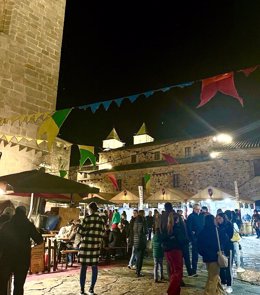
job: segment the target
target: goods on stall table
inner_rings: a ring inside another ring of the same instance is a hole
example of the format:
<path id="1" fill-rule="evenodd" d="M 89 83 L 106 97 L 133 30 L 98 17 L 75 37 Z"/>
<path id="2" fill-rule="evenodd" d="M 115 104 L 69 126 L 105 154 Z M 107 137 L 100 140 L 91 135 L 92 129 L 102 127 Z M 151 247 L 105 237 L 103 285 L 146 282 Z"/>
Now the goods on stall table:
<path id="1" fill-rule="evenodd" d="M 42 245 L 38 245 L 34 247 L 32 247 L 31 252 L 31 260 L 30 269 L 30 273 L 37 273 L 44 272 L 45 267 L 44 262 L 44 243 L 40 244 Z"/>

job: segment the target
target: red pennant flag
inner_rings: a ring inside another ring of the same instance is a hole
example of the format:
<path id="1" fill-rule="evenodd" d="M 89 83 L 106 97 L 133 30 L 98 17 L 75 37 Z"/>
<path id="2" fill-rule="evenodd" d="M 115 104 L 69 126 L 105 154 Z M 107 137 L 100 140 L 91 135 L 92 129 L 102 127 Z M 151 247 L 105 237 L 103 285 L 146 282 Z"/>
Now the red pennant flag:
<path id="1" fill-rule="evenodd" d="M 236 89 L 234 82 L 233 72 L 232 72 L 220 75 L 210 78 L 202 80 L 202 88 L 200 97 L 201 103 L 197 106 L 200 107 L 204 105 L 210 101 L 216 94 L 218 91 L 222 93 L 233 97 L 237 99 L 238 99 L 242 106 L 243 106 L 243 100 L 239 95 Z"/>
<path id="2" fill-rule="evenodd" d="M 241 70 L 238 72 L 243 72 L 245 75 L 247 77 L 258 68 L 258 64 L 257 66 L 252 67 Z"/>
<path id="3" fill-rule="evenodd" d="M 118 184 L 115 176 L 113 175 L 115 174 L 110 174 L 106 176 L 109 178 L 113 185 L 116 190 L 119 190 Z"/>
<path id="4" fill-rule="evenodd" d="M 174 159 L 171 155 L 162 153 L 162 155 L 167 163 L 170 165 L 174 164 L 178 164 L 178 163 L 175 158 Z"/>

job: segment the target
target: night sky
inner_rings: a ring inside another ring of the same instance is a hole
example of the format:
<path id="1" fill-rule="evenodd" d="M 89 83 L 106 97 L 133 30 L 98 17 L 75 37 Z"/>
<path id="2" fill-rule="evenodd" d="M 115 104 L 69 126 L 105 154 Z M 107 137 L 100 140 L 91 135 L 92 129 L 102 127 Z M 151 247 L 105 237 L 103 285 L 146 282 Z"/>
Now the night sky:
<path id="1" fill-rule="evenodd" d="M 57 109 L 83 105 L 94 102 L 117 98 L 186 82 L 200 80 L 204 78 L 260 64 L 260 21 L 259 14 L 260 4 L 258 0 L 246 1 L 239 0 L 229 1 L 170 1 L 176 4 L 167 5 L 159 1 L 150 1 L 146 6 L 127 1 L 105 1 L 67 0 L 57 105 Z M 259 68 L 247 78 L 241 73 L 235 73 L 235 84 L 239 93 L 244 99 L 244 109 L 235 98 L 219 94 L 204 107 L 197 109 L 199 102 L 201 81 L 183 89 L 177 88 L 165 93 L 158 93 L 148 98 L 141 97 L 134 103 L 125 100 L 120 108 L 114 105 L 106 111 L 101 107 L 94 115 L 90 110 L 73 110 L 61 129 L 59 136 L 64 139 L 77 144 L 96 145 L 96 152 L 101 150 L 102 142 L 114 126 L 122 141 L 131 144 L 133 135 L 137 132 L 143 122 L 145 122 L 151 135 L 156 139 L 193 137 L 219 131 L 231 131 L 240 134 L 260 126 L 260 68 Z"/>

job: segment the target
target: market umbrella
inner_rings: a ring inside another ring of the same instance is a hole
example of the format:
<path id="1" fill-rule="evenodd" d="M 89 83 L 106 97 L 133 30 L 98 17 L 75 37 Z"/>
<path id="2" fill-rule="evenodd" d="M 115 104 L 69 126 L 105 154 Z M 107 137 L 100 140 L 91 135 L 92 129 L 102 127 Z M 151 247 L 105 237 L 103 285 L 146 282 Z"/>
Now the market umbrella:
<path id="1" fill-rule="evenodd" d="M 12 186 L 13 190 L 16 195 L 30 193 L 31 195 L 31 201 L 30 212 L 31 212 L 33 201 L 33 196 L 39 194 L 43 194 L 47 195 L 51 198 L 53 195 L 53 200 L 57 195 L 68 194 L 79 193 L 96 193 L 99 191 L 97 188 L 88 186 L 80 183 L 47 173 L 45 173 L 45 170 L 41 168 L 40 170 L 34 170 L 2 176 L 0 178 L 0 182 L 7 183 Z"/>
<path id="2" fill-rule="evenodd" d="M 234 199 L 235 199 L 235 196 L 219 188 L 209 186 L 204 189 L 200 191 L 189 199 L 190 200 L 198 201 L 209 200 L 209 199 L 214 201 L 215 200 Z"/>
<path id="3" fill-rule="evenodd" d="M 131 204 L 135 204 L 139 203 L 139 198 L 135 195 L 127 190 L 124 190 L 115 196 L 109 201 L 119 204 L 127 203 Z"/>
<path id="4" fill-rule="evenodd" d="M 184 202 L 191 196 L 190 194 L 180 190 L 174 189 L 170 189 L 166 188 L 166 189 L 163 188 L 154 193 L 154 194 L 145 200 L 145 203 L 157 203 L 176 202 Z"/>

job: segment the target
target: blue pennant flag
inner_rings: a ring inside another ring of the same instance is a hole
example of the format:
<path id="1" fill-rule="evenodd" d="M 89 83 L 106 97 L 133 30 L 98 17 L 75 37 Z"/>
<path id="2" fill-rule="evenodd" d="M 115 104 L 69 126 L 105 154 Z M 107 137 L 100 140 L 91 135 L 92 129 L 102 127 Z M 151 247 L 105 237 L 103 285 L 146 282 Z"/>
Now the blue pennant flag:
<path id="1" fill-rule="evenodd" d="M 79 106 L 78 109 L 85 110 L 91 106 L 89 105 L 82 105 L 84 106 Z"/>
<path id="2" fill-rule="evenodd" d="M 92 113 L 95 113 L 98 109 L 99 108 L 101 103 L 99 101 L 98 103 L 94 103 L 89 105 L 91 109 Z"/>
<path id="3" fill-rule="evenodd" d="M 121 97 L 123 98 L 119 98 L 114 100 L 118 107 L 120 107 L 122 103 L 122 101 L 123 101 L 125 97 Z"/>
<path id="4" fill-rule="evenodd" d="M 111 104 L 113 100 L 108 100 L 110 101 L 106 101 L 102 102 L 103 105 L 106 111 L 107 111 Z"/>
<path id="5" fill-rule="evenodd" d="M 190 86 L 194 84 L 194 82 L 187 82 L 185 83 L 179 84 L 174 86 L 174 87 L 178 87 L 182 88 Z"/>
<path id="6" fill-rule="evenodd" d="M 169 91 L 172 87 L 167 87 L 159 89 L 163 92 L 165 92 Z"/>
<path id="7" fill-rule="evenodd" d="M 132 104 L 139 96 L 139 94 L 135 95 L 132 95 L 128 97 L 128 98 Z"/>
<path id="8" fill-rule="evenodd" d="M 142 94 L 146 95 L 144 96 L 147 98 L 153 95 L 154 93 L 154 91 L 152 90 L 150 91 L 148 91 Z"/>

